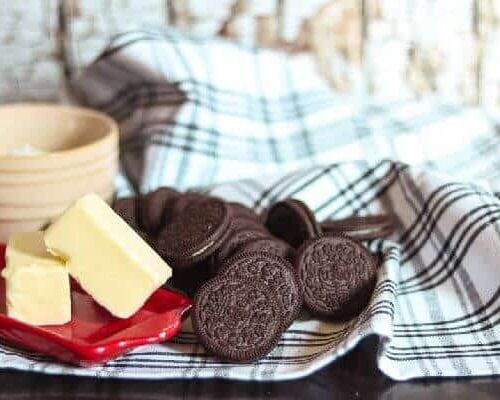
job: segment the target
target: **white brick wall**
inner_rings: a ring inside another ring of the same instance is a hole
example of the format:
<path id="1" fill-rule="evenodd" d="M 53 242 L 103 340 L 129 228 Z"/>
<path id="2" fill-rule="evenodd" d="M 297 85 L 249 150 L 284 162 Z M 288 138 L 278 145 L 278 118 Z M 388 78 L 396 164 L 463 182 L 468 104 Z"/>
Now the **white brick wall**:
<path id="1" fill-rule="evenodd" d="M 61 78 L 59 66 L 55 56 L 56 50 L 55 32 L 56 26 L 56 0 L 24 0 L 20 1 L 0 1 L 0 101 L 4 102 L 35 99 L 53 99 Z"/>
<path id="2" fill-rule="evenodd" d="M 69 33 L 63 37 L 75 66 L 80 67 L 91 61 L 101 51 L 112 34 L 145 25 L 165 25 L 168 20 L 168 3 L 175 9 L 175 23 L 178 28 L 203 35 L 214 35 L 227 21 L 225 35 L 250 44 L 262 44 L 277 47 L 315 50 L 319 67 L 336 89 L 358 90 L 365 81 L 370 92 L 382 97 L 423 96 L 436 93 L 443 98 L 471 103 L 479 101 L 492 113 L 500 114 L 500 46 L 500 1 L 466 0 L 366 0 L 367 35 L 363 65 L 359 65 L 360 21 L 361 0 L 281 0 L 220 0 L 216 2 L 207 0 L 0 0 L 0 103 L 25 100 L 55 100 L 64 80 L 59 49 L 58 7 L 63 4 Z M 473 7 L 478 8 L 479 24 L 473 25 Z"/>
<path id="3" fill-rule="evenodd" d="M 76 6 L 68 16 L 71 29 L 71 42 L 76 64 L 80 66 L 88 63 L 98 54 L 112 35 L 120 31 L 133 29 L 145 25 L 165 25 L 165 0 L 103 0 L 99 1 L 93 0 L 75 2 Z"/>

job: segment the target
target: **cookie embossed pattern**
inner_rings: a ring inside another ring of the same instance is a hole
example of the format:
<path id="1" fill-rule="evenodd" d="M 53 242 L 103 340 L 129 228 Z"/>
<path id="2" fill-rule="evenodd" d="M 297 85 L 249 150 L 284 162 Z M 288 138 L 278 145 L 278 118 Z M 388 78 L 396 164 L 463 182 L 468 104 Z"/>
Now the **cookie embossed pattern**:
<path id="1" fill-rule="evenodd" d="M 342 236 L 324 236 L 305 242 L 299 250 L 296 263 L 299 273 L 300 280 L 304 288 L 304 300 L 310 311 L 316 315 L 329 317 L 342 320 L 352 317 L 361 311 L 368 301 L 375 283 L 377 267 L 374 257 L 361 245 L 352 239 Z"/>
<path id="2" fill-rule="evenodd" d="M 257 279 L 232 281 L 220 277 L 210 281 L 201 288 L 194 299 L 195 306 L 192 312 L 193 327 L 197 333 L 199 340 L 208 351 L 225 360 L 236 362 L 251 362 L 256 361 L 268 354 L 277 344 L 284 329 L 283 309 L 276 299 L 277 292 L 268 287 Z"/>

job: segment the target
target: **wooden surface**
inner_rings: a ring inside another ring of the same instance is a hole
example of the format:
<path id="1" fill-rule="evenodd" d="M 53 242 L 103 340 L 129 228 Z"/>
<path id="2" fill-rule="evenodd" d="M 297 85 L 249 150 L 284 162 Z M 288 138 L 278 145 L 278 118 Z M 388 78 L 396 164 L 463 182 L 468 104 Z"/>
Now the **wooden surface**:
<path id="1" fill-rule="evenodd" d="M 33 373 L 0 372 L 0 400 L 29 399 L 57 400 L 84 399 L 136 400 L 199 399 L 312 399 L 316 400 L 329 399 L 398 399 L 411 400 L 415 399 L 438 400 L 446 399 L 461 400 L 498 400 L 500 392 L 500 377 L 467 379 L 438 379 L 403 382 L 394 382 L 377 371 L 375 362 L 374 339 L 369 339 L 353 352 L 310 377 L 294 381 L 270 383 L 244 383 L 215 380 L 199 381 L 195 380 L 149 381 L 99 380 L 84 378 L 38 375 Z"/>

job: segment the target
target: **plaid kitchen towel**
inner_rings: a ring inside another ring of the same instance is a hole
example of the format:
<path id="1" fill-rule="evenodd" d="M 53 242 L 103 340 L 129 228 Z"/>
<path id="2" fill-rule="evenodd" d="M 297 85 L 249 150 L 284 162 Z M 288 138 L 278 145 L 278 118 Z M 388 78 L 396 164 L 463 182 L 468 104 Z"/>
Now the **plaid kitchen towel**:
<path id="1" fill-rule="evenodd" d="M 244 47 L 228 41 L 209 39 L 193 39 L 171 31 L 139 31 L 121 35 L 114 40 L 97 60 L 78 77 L 73 86 L 84 102 L 111 115 L 120 122 L 123 169 L 134 190 L 148 191 L 162 185 L 186 188 L 233 180 L 293 171 L 306 166 L 343 161 L 358 160 L 378 161 L 384 158 L 450 172 L 457 178 L 468 181 L 479 178 L 496 184 L 496 190 L 500 190 L 500 135 L 495 133 L 480 110 L 426 101 L 401 101 L 393 103 L 363 102 L 361 106 L 359 99 L 335 94 L 318 75 L 312 59 L 304 55 L 286 56 L 280 52 Z"/>
<path id="2" fill-rule="evenodd" d="M 171 343 L 145 346 L 100 367 L 80 368 L 62 365 L 42 356 L 1 344 L 0 360 L 4 368 L 101 377 L 134 378 L 219 378 L 250 380 L 282 380 L 306 376 L 343 355 L 369 334 L 379 336 L 378 366 L 386 375 L 400 380 L 418 377 L 491 375 L 500 374 L 500 202 L 491 189 L 499 190 L 499 137 L 478 110 L 426 103 L 367 104 L 361 109 L 348 99 L 339 97 L 327 89 L 306 57 L 296 56 L 288 60 L 278 53 L 242 47 L 225 41 L 188 38 L 171 31 L 141 31 L 121 35 L 75 80 L 75 87 L 88 104 L 115 116 L 122 128 L 122 173 L 116 182 L 120 194 L 148 190 L 164 184 L 182 188 L 203 186 L 205 191 L 261 209 L 274 201 L 291 196 L 304 200 L 320 219 L 383 212 L 393 213 L 398 223 L 397 234 L 389 241 L 375 240 L 368 245 L 382 258 L 377 284 L 369 305 L 360 316 L 344 324 L 319 321 L 304 313 L 284 334 L 277 348 L 263 360 L 249 365 L 225 363 L 207 355 L 194 337 L 189 322 Z"/>

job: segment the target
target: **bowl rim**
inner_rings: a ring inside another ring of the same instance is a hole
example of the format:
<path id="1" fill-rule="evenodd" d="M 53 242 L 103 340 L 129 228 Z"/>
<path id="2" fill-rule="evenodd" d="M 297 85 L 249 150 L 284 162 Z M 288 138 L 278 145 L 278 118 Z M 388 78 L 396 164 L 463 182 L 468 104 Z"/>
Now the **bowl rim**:
<path id="1" fill-rule="evenodd" d="M 78 154 L 100 147 L 108 143 L 110 144 L 117 143 L 119 138 L 119 130 L 117 122 L 109 116 L 99 111 L 79 106 L 45 102 L 20 102 L 0 105 L 0 114 L 15 110 L 26 109 L 38 109 L 55 111 L 67 114 L 72 114 L 78 116 L 85 116 L 94 118 L 104 123 L 107 127 L 105 134 L 101 137 L 91 142 L 72 148 L 47 152 L 42 154 L 29 156 L 15 155 L 0 153 L 0 162 L 13 162 L 20 161 L 24 163 L 31 161 L 35 162 L 49 159 L 55 161 L 58 159 L 64 159 L 71 158 Z"/>

